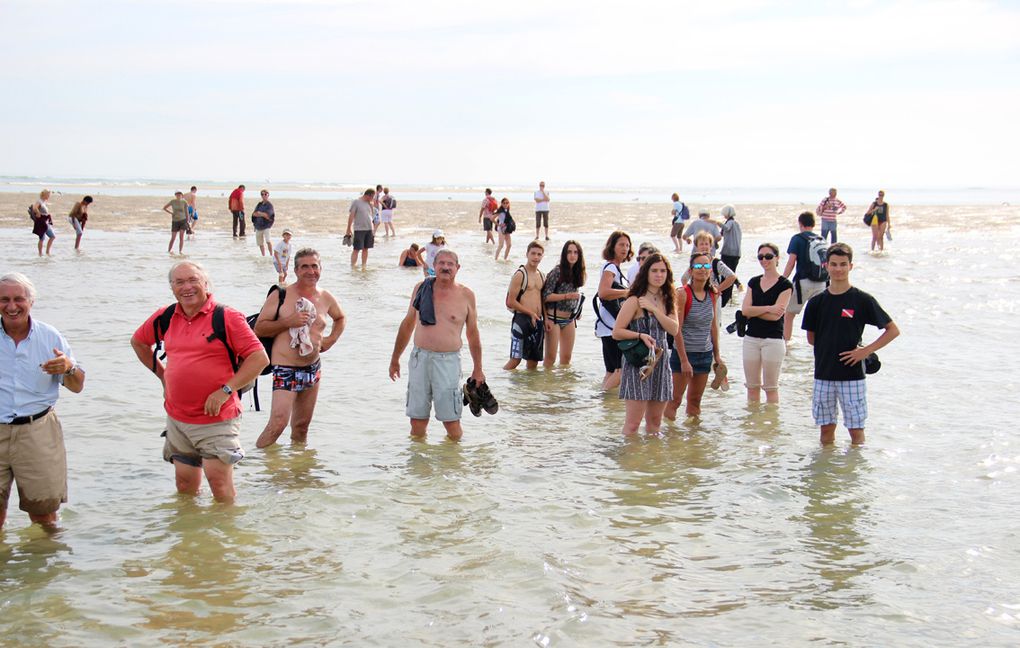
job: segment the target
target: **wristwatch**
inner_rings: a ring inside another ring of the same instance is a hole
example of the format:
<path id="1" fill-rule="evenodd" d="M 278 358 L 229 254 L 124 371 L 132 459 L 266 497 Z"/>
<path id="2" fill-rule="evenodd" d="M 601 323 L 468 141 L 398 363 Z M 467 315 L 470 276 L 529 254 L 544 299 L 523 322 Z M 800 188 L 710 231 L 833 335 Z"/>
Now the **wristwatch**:
<path id="1" fill-rule="evenodd" d="M 64 372 L 64 375 L 69 376 L 73 375 L 77 370 L 79 365 L 76 361 L 72 359 L 72 363 L 70 367 Z"/>
<path id="2" fill-rule="evenodd" d="M 225 383 L 221 388 L 221 389 L 225 394 L 229 396 L 233 393 L 233 389 L 227 385 Z"/>

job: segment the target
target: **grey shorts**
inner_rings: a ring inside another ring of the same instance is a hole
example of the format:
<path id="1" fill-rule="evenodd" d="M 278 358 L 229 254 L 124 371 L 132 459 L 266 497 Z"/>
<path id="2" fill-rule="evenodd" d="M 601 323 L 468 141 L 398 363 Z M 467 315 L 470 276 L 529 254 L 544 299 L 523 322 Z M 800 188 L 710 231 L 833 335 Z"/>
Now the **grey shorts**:
<path id="1" fill-rule="evenodd" d="M 809 299 L 825 290 L 826 286 L 825 282 L 813 281 L 806 279 L 800 279 L 797 283 L 800 287 L 800 299 L 798 299 L 798 294 L 797 285 L 794 285 L 793 293 L 787 307 L 787 312 L 793 314 L 797 314 L 801 312 L 804 306 Z"/>
<path id="2" fill-rule="evenodd" d="M 413 347 L 409 361 L 409 375 L 406 406 L 406 414 L 410 419 L 429 420 L 433 403 L 435 407 L 435 418 L 443 423 L 460 420 L 463 407 L 461 379 L 460 351 L 446 352 L 434 352 Z"/>
<path id="3" fill-rule="evenodd" d="M 167 415 L 163 459 L 169 462 L 179 461 L 184 464 L 197 467 L 202 465 L 202 459 L 217 459 L 228 465 L 236 464 L 245 456 L 239 442 L 239 434 L 241 426 L 241 415 L 225 421 L 207 424 L 191 424 L 178 421 Z"/>
<path id="4" fill-rule="evenodd" d="M 354 230 L 352 240 L 354 250 L 371 249 L 374 247 L 374 234 L 372 230 Z"/>

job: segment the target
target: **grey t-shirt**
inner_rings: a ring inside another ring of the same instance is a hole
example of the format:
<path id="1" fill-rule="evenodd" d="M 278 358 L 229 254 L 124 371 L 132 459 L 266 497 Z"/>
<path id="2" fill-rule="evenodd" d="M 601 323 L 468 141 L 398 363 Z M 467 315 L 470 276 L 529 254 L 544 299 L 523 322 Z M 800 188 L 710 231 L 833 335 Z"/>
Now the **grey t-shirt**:
<path id="1" fill-rule="evenodd" d="M 701 231 L 707 231 L 713 236 L 716 241 L 720 238 L 720 233 L 719 228 L 714 224 L 704 219 L 700 218 L 691 222 L 684 233 L 684 238 L 690 237 L 693 242 L 693 238 Z M 713 250 L 717 249 L 717 245 L 713 244 Z"/>
<path id="2" fill-rule="evenodd" d="M 359 198 L 353 201 L 349 213 L 354 214 L 353 231 L 373 230 L 373 222 L 374 210 L 372 204 Z"/>
<path id="3" fill-rule="evenodd" d="M 722 225 L 723 242 L 720 255 L 740 257 L 741 253 L 741 249 L 742 233 L 740 224 L 734 219 L 728 219 Z"/>

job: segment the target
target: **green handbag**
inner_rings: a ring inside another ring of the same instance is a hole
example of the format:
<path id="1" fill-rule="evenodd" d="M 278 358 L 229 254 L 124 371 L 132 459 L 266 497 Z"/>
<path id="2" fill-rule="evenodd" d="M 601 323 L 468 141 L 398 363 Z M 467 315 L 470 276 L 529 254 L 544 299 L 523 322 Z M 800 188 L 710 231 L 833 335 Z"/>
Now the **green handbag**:
<path id="1" fill-rule="evenodd" d="M 640 338 L 630 339 L 617 341 L 618 347 L 630 365 L 638 367 L 643 366 L 647 361 L 650 351 L 648 347 Z M 634 331 L 633 327 L 636 322 L 632 321 L 628 329 Z"/>

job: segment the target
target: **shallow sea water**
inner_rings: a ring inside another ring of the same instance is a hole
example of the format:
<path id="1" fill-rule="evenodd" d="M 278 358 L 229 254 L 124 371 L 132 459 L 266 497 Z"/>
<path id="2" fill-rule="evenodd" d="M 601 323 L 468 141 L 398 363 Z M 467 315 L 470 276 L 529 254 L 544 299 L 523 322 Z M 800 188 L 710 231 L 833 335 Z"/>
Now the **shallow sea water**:
<path id="1" fill-rule="evenodd" d="M 1020 229 L 1000 225 L 990 247 L 987 233 L 931 226 L 899 230 L 887 256 L 858 255 L 852 280 L 880 299 L 904 334 L 882 353 L 883 370 L 869 380 L 868 445 L 852 450 L 841 426 L 836 448 L 820 449 L 810 413 L 811 354 L 801 332 L 786 361 L 778 410 L 744 403 L 738 338 L 723 336 L 723 354 L 731 368 L 733 390 L 707 393 L 702 420 L 666 426 L 662 436 L 622 439 L 623 406 L 616 396 L 600 394 L 601 354 L 587 303 L 571 369 L 504 373 L 510 317 L 502 302 L 510 275 L 520 261 L 494 263 L 477 233 L 450 235 L 463 263 L 459 279 L 478 294 L 486 375 L 501 406 L 498 416 L 466 417 L 463 442 L 449 443 L 435 421 L 427 442 L 411 442 L 403 412 L 406 379 L 391 384 L 386 374 L 395 331 L 419 274 L 394 267 L 405 238 L 378 244 L 366 273 L 350 271 L 338 235 L 318 239 L 325 267 L 322 285 L 338 296 L 350 322 L 338 346 L 323 356 L 324 378 L 308 445 L 253 448 L 268 413 L 245 412 L 242 439 L 249 455 L 236 471 L 239 502 L 232 508 L 174 494 L 171 467 L 160 460 L 162 413 L 159 384 L 134 357 L 127 340 L 149 313 L 170 301 L 163 231 L 87 232 L 82 255 L 69 255 L 66 234 L 54 259 L 36 259 L 28 232 L 0 229 L 6 270 L 25 271 L 40 290 L 33 314 L 63 331 L 89 373 L 84 394 L 62 393 L 58 406 L 68 447 L 70 500 L 61 510 L 61 530 L 51 536 L 29 525 L 12 494 L 10 518 L 0 537 L 0 643 L 7 645 L 539 645 L 741 645 L 762 641 L 801 645 L 1016 645 L 1020 640 L 1020 525 L 1015 514 L 1020 448 L 1015 431 L 1020 267 L 1014 254 Z M 273 278 L 272 266 L 246 243 L 205 231 L 186 251 L 209 268 L 217 300 L 253 313 Z M 579 235 L 593 275 L 613 209 L 591 209 L 591 233 Z M 789 231 L 746 231 L 741 277 L 751 277 L 753 245 L 760 240 L 788 241 Z M 557 235 L 542 268 L 551 267 L 565 236 Z M 848 238 L 859 251 L 867 245 L 863 228 Z M 512 259 L 523 259 L 526 237 L 518 236 Z M 662 235 L 631 233 L 635 243 Z"/>

